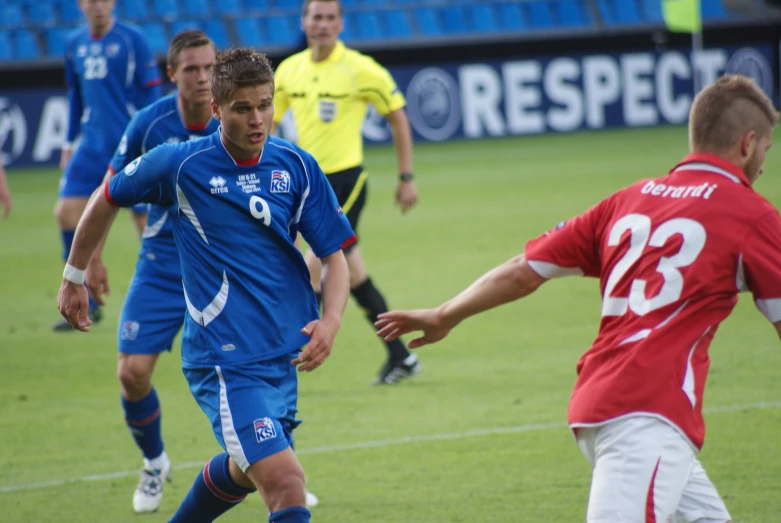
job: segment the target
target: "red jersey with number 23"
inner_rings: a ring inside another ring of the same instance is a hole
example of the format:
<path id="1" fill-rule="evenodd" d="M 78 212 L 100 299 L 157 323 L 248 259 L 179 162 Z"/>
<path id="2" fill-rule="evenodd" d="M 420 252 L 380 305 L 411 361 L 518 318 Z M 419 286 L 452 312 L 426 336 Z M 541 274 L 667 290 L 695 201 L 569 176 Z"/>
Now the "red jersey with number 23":
<path id="1" fill-rule="evenodd" d="M 709 365 L 708 348 L 719 324 L 732 312 L 740 291 L 752 291 L 757 306 L 771 322 L 781 321 L 781 218 L 777 210 L 753 189 L 742 170 L 714 155 L 690 154 L 665 177 L 640 181 L 614 194 L 582 214 L 527 244 L 524 254 L 531 268 L 546 278 L 577 274 L 599 278 L 603 298 L 599 334 L 577 363 L 577 380 L 569 403 L 568 418 L 571 427 L 595 426 L 626 416 L 652 415 L 675 425 L 697 449 L 703 445 L 705 429 L 702 414 L 703 392 Z"/>

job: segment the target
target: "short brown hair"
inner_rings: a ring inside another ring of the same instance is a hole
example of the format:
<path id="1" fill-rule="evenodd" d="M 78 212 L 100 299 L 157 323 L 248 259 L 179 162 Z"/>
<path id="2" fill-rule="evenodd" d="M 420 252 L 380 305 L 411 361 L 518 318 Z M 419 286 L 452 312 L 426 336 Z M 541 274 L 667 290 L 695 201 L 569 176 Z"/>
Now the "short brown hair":
<path id="1" fill-rule="evenodd" d="M 303 9 L 302 16 L 306 17 L 310 4 L 317 1 L 320 2 L 332 2 L 338 4 L 338 12 L 340 16 L 343 14 L 343 8 L 342 4 L 340 0 L 305 0 L 303 5 Z"/>
<path id="2" fill-rule="evenodd" d="M 228 102 L 238 88 L 274 83 L 273 71 L 271 62 L 265 55 L 250 48 L 237 48 L 223 51 L 218 53 L 214 66 L 211 71 L 211 86 L 214 102 L 219 105 Z"/>
<path id="3" fill-rule="evenodd" d="M 180 55 L 185 49 L 194 48 L 210 45 L 213 47 L 216 54 L 217 50 L 215 43 L 202 31 L 194 30 L 184 30 L 173 37 L 169 46 L 167 56 L 167 65 L 174 71 L 177 69 Z"/>
<path id="4" fill-rule="evenodd" d="M 760 136 L 766 136 L 779 121 L 779 115 L 770 99 L 752 79 L 741 75 L 729 74 L 723 76 L 702 90 L 694 99 L 689 116 L 689 137 L 690 147 L 693 152 L 700 151 L 721 152 L 727 150 L 748 131 L 753 130 Z"/>

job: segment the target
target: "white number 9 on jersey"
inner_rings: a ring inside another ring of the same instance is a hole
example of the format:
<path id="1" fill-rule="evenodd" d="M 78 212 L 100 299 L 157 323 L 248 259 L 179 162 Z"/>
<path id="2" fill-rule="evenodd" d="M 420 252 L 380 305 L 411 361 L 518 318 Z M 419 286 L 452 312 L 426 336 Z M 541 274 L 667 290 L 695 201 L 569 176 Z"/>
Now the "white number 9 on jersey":
<path id="1" fill-rule="evenodd" d="M 636 315 L 643 315 L 680 300 L 683 289 L 683 277 L 678 269 L 692 264 L 697 258 L 704 247 L 707 235 L 703 226 L 697 221 L 686 218 L 675 218 L 664 222 L 652 232 L 652 225 L 649 217 L 642 214 L 629 214 L 616 221 L 609 234 L 608 246 L 618 246 L 624 233 L 630 231 L 630 244 L 628 250 L 615 265 L 609 276 L 605 286 L 602 311 L 602 316 L 622 316 L 630 308 Z M 647 246 L 661 248 L 672 236 L 680 234 L 683 241 L 678 252 L 671 256 L 662 256 L 656 267 L 656 271 L 662 275 L 664 282 L 658 294 L 650 299 L 646 297 L 647 280 L 637 277 L 632 281 L 628 298 L 612 296 L 613 291 L 628 271 L 642 256 Z"/>
<path id="2" fill-rule="evenodd" d="M 97 56 L 93 57 L 86 57 L 84 60 L 84 80 L 102 79 L 106 77 L 107 73 L 107 65 L 106 58 L 102 56 Z"/>
<path id="3" fill-rule="evenodd" d="M 253 195 L 249 201 L 250 212 L 254 218 L 258 219 L 266 226 L 271 226 L 272 220 L 270 209 L 267 202 L 263 198 Z"/>

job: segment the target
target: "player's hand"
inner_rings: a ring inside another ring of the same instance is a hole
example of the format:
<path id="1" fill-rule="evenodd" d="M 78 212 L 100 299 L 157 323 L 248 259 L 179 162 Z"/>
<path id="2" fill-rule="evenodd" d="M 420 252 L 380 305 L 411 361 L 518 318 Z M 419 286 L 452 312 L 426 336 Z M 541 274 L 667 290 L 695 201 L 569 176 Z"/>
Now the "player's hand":
<path id="1" fill-rule="evenodd" d="M 93 256 L 86 269 L 85 278 L 85 283 L 92 298 L 100 305 L 104 305 L 103 295 L 109 296 L 110 292 L 107 269 L 102 260 Z"/>
<path id="2" fill-rule="evenodd" d="M 3 208 L 3 218 L 7 219 L 11 211 L 12 205 L 12 198 L 8 187 L 4 180 L 0 179 L 0 204 Z"/>
<path id="3" fill-rule="evenodd" d="M 63 315 L 73 328 L 87 333 L 92 322 L 88 316 L 88 309 L 89 303 L 87 289 L 82 285 L 78 285 L 68 280 L 63 279 L 58 295 L 57 303 L 59 311 Z"/>
<path id="4" fill-rule="evenodd" d="M 454 325 L 448 325 L 442 319 L 437 309 L 424 309 L 426 310 L 392 311 L 380 314 L 375 324 L 378 330 L 377 335 L 387 341 L 392 341 L 403 335 L 417 331 L 423 331 L 423 336 L 414 339 L 408 343 L 408 347 L 413 349 L 437 342 L 446 337 Z"/>
<path id="5" fill-rule="evenodd" d="M 291 364 L 298 365 L 298 370 L 304 372 L 308 372 L 313 370 L 320 366 L 330 354 L 333 346 L 334 341 L 340 325 L 339 321 L 324 317 L 324 318 L 310 322 L 300 331 L 311 339 L 302 350 L 298 357 L 291 361 Z"/>
<path id="6" fill-rule="evenodd" d="M 402 213 L 406 213 L 410 209 L 415 206 L 418 200 L 418 194 L 414 181 L 400 181 L 397 186 L 395 197 L 395 204 L 401 207 Z"/>
<path id="7" fill-rule="evenodd" d="M 61 151 L 60 166 L 59 164 L 60 170 L 64 171 L 68 164 L 71 158 L 72 154 L 72 149 L 62 149 Z"/>

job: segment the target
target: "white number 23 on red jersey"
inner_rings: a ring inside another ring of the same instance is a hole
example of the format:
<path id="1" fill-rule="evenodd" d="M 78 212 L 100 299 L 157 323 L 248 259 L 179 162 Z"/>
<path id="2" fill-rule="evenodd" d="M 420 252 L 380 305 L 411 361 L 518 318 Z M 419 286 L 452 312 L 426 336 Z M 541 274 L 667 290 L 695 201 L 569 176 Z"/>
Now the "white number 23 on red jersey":
<path id="1" fill-rule="evenodd" d="M 686 218 L 674 218 L 664 222 L 654 229 L 648 216 L 641 214 L 628 214 L 615 222 L 609 234 L 608 245 L 613 247 L 619 245 L 624 234 L 628 231 L 630 235 L 630 244 L 628 250 L 615 265 L 610 273 L 605 286 L 602 310 L 602 316 L 622 316 L 630 308 L 636 315 L 643 315 L 680 300 L 683 289 L 683 277 L 678 269 L 692 264 L 697 258 L 705 245 L 706 237 L 705 228 L 697 221 Z M 613 292 L 617 284 L 623 279 L 627 272 L 643 255 L 647 247 L 656 248 L 663 247 L 670 238 L 678 234 L 682 236 L 682 243 L 678 252 L 670 256 L 662 256 L 655 269 L 663 278 L 664 282 L 657 295 L 650 298 L 646 297 L 647 280 L 637 277 L 632 281 L 628 297 L 613 296 Z"/>

